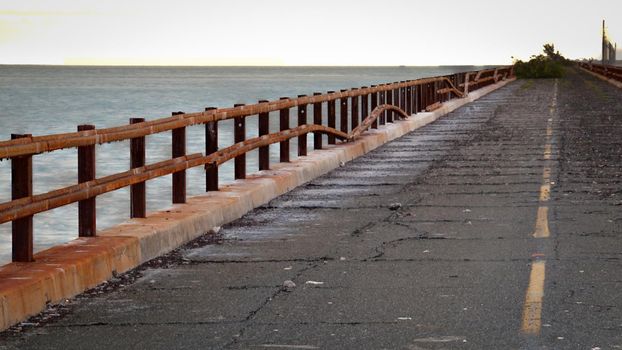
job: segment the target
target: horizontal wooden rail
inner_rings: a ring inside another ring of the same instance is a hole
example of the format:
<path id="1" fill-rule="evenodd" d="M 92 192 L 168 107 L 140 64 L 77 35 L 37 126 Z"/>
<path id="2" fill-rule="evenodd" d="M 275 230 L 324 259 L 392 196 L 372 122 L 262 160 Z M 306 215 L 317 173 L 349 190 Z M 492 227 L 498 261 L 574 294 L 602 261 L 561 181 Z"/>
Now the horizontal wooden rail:
<path id="1" fill-rule="evenodd" d="M 179 157 L 97 179 L 53 191 L 0 204 L 0 224 L 12 221 L 73 203 L 88 199 L 132 185 L 206 164 L 215 164 L 219 165 L 255 149 L 288 140 L 311 132 L 319 134 L 332 135 L 339 139 L 344 140 L 349 139 L 347 134 L 335 129 L 320 125 L 302 125 L 297 127 L 283 131 L 253 138 L 233 145 L 209 155 L 198 153 Z"/>
<path id="2" fill-rule="evenodd" d="M 250 116 L 256 114 L 273 112 L 302 105 L 307 105 L 351 97 L 356 97 L 378 92 L 437 82 L 443 82 L 453 86 L 450 80 L 446 77 L 435 77 L 358 89 L 312 96 L 307 96 L 294 99 L 280 100 L 230 108 L 225 108 L 193 113 L 180 114 L 165 118 L 125 126 L 99 129 L 60 134 L 40 136 L 33 136 L 0 142 L 0 159 L 4 159 L 27 155 L 33 155 L 56 150 L 121 141 L 200 124 L 217 121 Z M 486 70 L 487 74 L 495 70 Z"/>
<path id="3" fill-rule="evenodd" d="M 376 85 L 369 87 L 345 89 L 338 92 L 316 93 L 311 96 L 301 95 L 294 99 L 285 97 L 274 101 L 262 100 L 255 104 L 247 105 L 238 104 L 231 108 L 207 108 L 202 112 L 192 113 L 174 112 L 171 117 L 148 121 L 138 118 L 132 118 L 129 125 L 100 129 L 89 126 L 78 127 L 79 132 L 41 136 L 17 135 L 11 140 L 0 142 L 0 159 L 11 159 L 13 190 L 12 201 L 0 203 L 0 223 L 13 222 L 13 261 L 32 261 L 33 215 L 80 201 L 80 236 L 96 236 L 95 198 L 100 195 L 130 186 L 130 218 L 146 218 L 145 181 L 173 174 L 172 203 L 186 203 L 186 169 L 204 165 L 206 172 L 206 191 L 218 191 L 218 166 L 235 158 L 235 179 L 246 178 L 246 153 L 259 148 L 259 170 L 269 170 L 269 145 L 279 144 L 280 162 L 290 162 L 289 140 L 298 137 L 299 156 L 305 156 L 307 133 L 314 133 L 314 149 L 323 149 L 321 134 L 328 135 L 328 144 L 334 144 L 336 140 L 352 141 L 366 131 L 422 111 L 437 108 L 453 96 L 463 97 L 472 91 L 514 75 L 512 66 L 492 69 Z M 32 195 L 32 181 L 31 160 L 33 155 L 67 148 L 77 148 L 80 167 L 78 184 L 36 195 Z M 130 170 L 95 179 L 95 145 L 130 139 Z M 172 159 L 145 165 L 145 137 L 149 135 L 172 131 Z M 186 154 L 186 126 L 205 124 L 205 153 Z M 218 121 L 234 119 L 234 145 L 218 150 Z M 247 139 L 245 117 L 258 115 L 258 137 Z M 269 133 L 271 112 L 279 112 L 279 132 Z M 298 126 L 290 129 L 290 109 L 298 106 Z M 306 107 L 313 107 L 313 122 L 309 123 Z M 339 131 L 336 127 L 337 100 L 339 104 Z M 323 119 L 324 102 L 328 115 Z M 327 125 L 321 125 L 326 118 Z"/>

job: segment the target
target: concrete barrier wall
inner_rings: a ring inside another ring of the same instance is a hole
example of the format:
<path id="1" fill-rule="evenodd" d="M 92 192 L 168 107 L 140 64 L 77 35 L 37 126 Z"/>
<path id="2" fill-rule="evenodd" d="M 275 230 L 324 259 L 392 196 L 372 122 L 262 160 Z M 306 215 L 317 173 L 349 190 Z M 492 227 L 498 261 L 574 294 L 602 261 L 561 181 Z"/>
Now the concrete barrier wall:
<path id="1" fill-rule="evenodd" d="M 433 112 L 416 114 L 405 120 L 395 122 L 367 132 L 355 142 L 327 146 L 322 150 L 310 152 L 308 156 L 299 158 L 289 163 L 273 164 L 271 170 L 259 172 L 248 176 L 247 180 L 239 180 L 221 187 L 220 191 L 190 198 L 186 204 L 174 205 L 171 209 L 152 213 L 145 219 L 134 219 L 112 228 L 99 232 L 97 237 L 76 239 L 65 244 L 37 253 L 33 263 L 11 263 L 0 268 L 0 329 L 4 330 L 10 326 L 42 311 L 48 303 L 57 303 L 95 286 L 112 277 L 114 273 L 121 273 L 137 266 L 144 262 L 166 253 L 214 228 L 235 220 L 251 210 L 298 186 L 339 167 L 341 162 L 347 162 L 407 133 L 432 122 L 440 117 L 505 85 L 514 80 L 506 80 L 473 92 L 466 98 L 449 101 Z"/>

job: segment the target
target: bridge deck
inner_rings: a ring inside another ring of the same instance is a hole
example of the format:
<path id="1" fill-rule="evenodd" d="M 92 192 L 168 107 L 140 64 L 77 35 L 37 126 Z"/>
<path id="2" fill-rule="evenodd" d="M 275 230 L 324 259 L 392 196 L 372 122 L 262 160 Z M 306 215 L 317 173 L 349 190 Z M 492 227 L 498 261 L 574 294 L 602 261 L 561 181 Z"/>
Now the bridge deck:
<path id="1" fill-rule="evenodd" d="M 49 311 L 44 318 L 59 312 L 68 314 L 42 327 L 3 337 L 5 347 L 60 349 L 87 348 L 144 348 L 161 349 L 182 348 L 267 349 L 366 348 L 414 349 L 467 348 L 622 348 L 621 212 L 622 102 L 620 91 L 584 73 L 572 72 L 565 79 L 514 83 L 491 94 L 275 200 L 222 229 L 217 244 L 195 243 L 138 271 L 119 277 L 116 281 L 70 303 L 63 310 Z M 281 285 L 290 279 L 297 287 L 285 291 Z M 118 287 L 137 277 L 136 283 Z"/>

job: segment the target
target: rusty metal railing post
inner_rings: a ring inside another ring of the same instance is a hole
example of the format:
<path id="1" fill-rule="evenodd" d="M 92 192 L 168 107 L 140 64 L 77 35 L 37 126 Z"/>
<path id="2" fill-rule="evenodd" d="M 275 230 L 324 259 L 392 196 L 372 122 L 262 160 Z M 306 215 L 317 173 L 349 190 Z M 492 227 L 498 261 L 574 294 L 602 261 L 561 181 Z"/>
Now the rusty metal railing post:
<path id="1" fill-rule="evenodd" d="M 265 146 L 259 147 L 258 154 L 259 171 L 265 170 L 269 170 L 269 146 Z M 269 135 L 269 112 L 268 112 L 258 114 L 258 136 Z M 268 100 L 260 100 L 259 103 L 268 103 Z"/>
<path id="2" fill-rule="evenodd" d="M 385 92 L 386 98 L 386 104 L 391 105 L 393 105 L 393 90 L 388 90 Z M 387 123 L 392 123 L 393 121 L 393 111 L 389 110 L 386 113 L 386 119 Z"/>
<path id="3" fill-rule="evenodd" d="M 410 96 L 410 98 L 412 105 L 412 112 L 413 114 L 417 114 L 417 85 L 413 85 L 412 88 Z"/>
<path id="4" fill-rule="evenodd" d="M 428 92 L 427 88 L 427 84 L 421 84 L 420 87 L 420 91 L 422 103 L 420 107 L 422 112 L 425 112 L 425 110 L 428 104 L 428 99 L 427 92 Z"/>
<path id="5" fill-rule="evenodd" d="M 327 101 L 327 114 L 328 112 L 327 121 L 328 127 L 335 129 L 336 127 L 336 101 L 334 99 Z M 334 144 L 336 143 L 336 139 L 334 135 L 329 133 L 328 138 L 328 144 Z M 332 94 L 336 91 L 328 91 L 328 94 Z"/>
<path id="6" fill-rule="evenodd" d="M 438 82 L 436 81 L 432 83 L 432 89 L 433 99 L 434 103 L 441 102 L 441 96 L 437 93 L 438 89 Z"/>
<path id="7" fill-rule="evenodd" d="M 402 95 L 402 89 L 404 88 L 399 87 L 397 88 L 396 89 L 397 93 L 397 97 L 395 101 L 397 107 L 401 109 L 403 109 L 403 107 L 402 102 L 403 104 Z M 400 82 L 395 82 L 398 83 Z"/>
<path id="8" fill-rule="evenodd" d="M 175 204 L 186 202 L 186 171 L 184 170 L 172 174 L 172 202 Z M 185 156 L 186 152 L 186 131 L 185 127 L 182 127 L 172 130 L 172 158 L 175 158 Z M 173 112 L 172 115 L 183 115 L 183 112 Z"/>
<path id="9" fill-rule="evenodd" d="M 78 202 L 78 229 L 79 237 L 92 237 L 96 236 L 96 205 L 95 198 L 90 198 Z M 78 183 L 82 183 L 96 179 L 96 164 L 95 145 L 79 146 L 78 149 Z M 95 125 L 79 125 L 77 131 L 95 130 Z"/>
<path id="10" fill-rule="evenodd" d="M 426 107 L 435 103 L 435 97 L 433 83 L 428 83 L 428 91 L 429 97 L 428 104 Z"/>
<path id="11" fill-rule="evenodd" d="M 420 86 L 422 102 L 421 109 L 424 113 L 425 112 L 428 105 L 429 105 L 428 97 L 428 85 L 427 83 L 425 84 L 421 84 Z"/>
<path id="12" fill-rule="evenodd" d="M 347 134 L 348 132 L 348 98 L 346 97 L 341 97 L 340 100 L 340 130 L 345 133 Z M 343 93 L 347 91 L 347 89 L 342 89 L 341 92 Z"/>
<path id="13" fill-rule="evenodd" d="M 361 115 L 361 121 L 365 119 L 369 114 L 368 105 L 369 107 L 369 95 L 367 94 L 363 94 L 365 95 L 361 95 L 361 110 L 360 108 Z M 363 86 L 362 89 L 367 89 L 367 86 Z"/>
<path id="14" fill-rule="evenodd" d="M 418 112 L 417 90 L 417 85 L 413 85 L 411 91 L 411 96 L 412 114 L 417 114 Z"/>
<path id="15" fill-rule="evenodd" d="M 246 154 L 244 153 L 234 158 L 234 177 L 237 181 L 237 179 L 246 179 Z M 239 117 L 234 119 L 234 143 L 239 143 L 245 141 L 245 117 Z M 234 107 L 240 107 L 244 106 L 244 104 L 235 104 Z"/>
<path id="16" fill-rule="evenodd" d="M 370 100 L 370 111 L 368 115 L 372 113 L 374 109 L 378 106 L 378 93 L 373 91 L 370 95 L 371 99 Z M 375 119 L 372 124 L 372 128 L 377 129 L 379 124 L 379 120 Z M 377 87 L 377 85 L 371 85 L 372 89 L 373 88 Z"/>
<path id="17" fill-rule="evenodd" d="M 412 102 L 412 113 L 414 114 L 418 113 L 418 109 L 417 92 L 417 85 L 413 85 L 412 88 L 412 92 L 411 96 Z"/>
<path id="18" fill-rule="evenodd" d="M 386 104 L 386 99 L 385 94 L 386 96 L 386 91 L 380 91 L 378 94 L 378 103 L 379 105 L 383 105 Z M 382 112 L 379 118 L 379 123 L 380 125 L 384 125 L 386 122 L 386 111 Z M 382 86 L 383 86 L 383 84 L 379 85 Z"/>
<path id="19" fill-rule="evenodd" d="M 419 84 L 415 85 L 415 93 L 416 109 L 416 113 L 420 113 L 422 110 L 422 91 L 421 86 L 422 85 Z"/>
<path id="20" fill-rule="evenodd" d="M 434 93 L 436 97 L 436 102 L 441 103 L 445 102 L 444 98 L 444 94 L 437 92 L 444 86 L 442 86 L 444 82 L 439 81 L 435 81 L 437 82 L 434 82 Z"/>
<path id="21" fill-rule="evenodd" d="M 413 114 L 412 105 L 412 86 L 410 85 L 409 84 L 406 88 L 406 96 L 405 94 L 406 102 L 406 110 L 407 115 L 411 115 Z"/>
<path id="22" fill-rule="evenodd" d="M 394 95 L 395 101 L 394 99 L 394 104 L 396 104 L 396 106 L 401 108 L 402 106 L 403 101 L 402 100 L 402 88 L 398 88 L 397 90 L 396 88 L 396 95 Z"/>
<path id="23" fill-rule="evenodd" d="M 297 109 L 298 121 L 298 126 L 307 124 L 307 104 L 300 104 Z M 298 156 L 307 156 L 307 134 L 303 134 L 298 137 Z M 298 95 L 299 98 L 306 97 L 306 95 Z"/>
<path id="24" fill-rule="evenodd" d="M 423 94 L 423 101 L 422 110 L 425 110 L 430 104 L 430 93 L 429 83 L 425 83 L 427 84 L 422 84 Z"/>
<path id="25" fill-rule="evenodd" d="M 208 155 L 218 151 L 218 121 L 210 121 L 205 124 L 205 155 Z M 210 163 L 205 165 L 206 179 L 206 192 L 211 191 L 218 191 L 218 165 L 215 163 Z M 206 107 L 204 111 L 209 111 L 216 110 L 216 107 Z"/>
<path id="26" fill-rule="evenodd" d="M 289 139 L 279 143 L 280 147 L 280 162 L 290 162 L 289 151 Z M 289 130 L 289 108 L 285 108 L 280 110 L 280 131 Z M 281 97 L 280 100 L 288 100 L 290 97 Z"/>
<path id="27" fill-rule="evenodd" d="M 413 93 L 412 97 L 413 101 L 413 113 L 417 113 L 421 112 L 421 100 L 420 102 L 421 85 L 417 85 L 419 84 L 413 86 Z"/>
<path id="28" fill-rule="evenodd" d="M 411 96 L 412 87 L 409 85 L 405 87 L 404 97 L 405 101 L 405 109 L 404 109 L 407 115 L 411 115 L 412 114 L 411 105 L 411 101 L 410 94 Z M 406 83 L 409 83 L 409 81 L 406 81 Z"/>
<path id="29" fill-rule="evenodd" d="M 12 262 L 29 262 L 33 261 L 33 215 L 12 221 Z M 32 155 L 11 158 L 12 200 L 28 197 L 32 196 Z M 11 139 L 27 138 L 33 136 L 30 134 L 11 134 Z"/>
<path id="30" fill-rule="evenodd" d="M 453 78 L 452 83 L 454 87 L 458 88 L 460 83 L 461 78 L 461 74 L 459 73 L 455 73 L 453 76 Z M 448 100 L 455 98 L 451 92 L 450 92 L 446 95 L 448 96 Z"/>
<path id="31" fill-rule="evenodd" d="M 141 182 L 130 186 L 130 218 L 146 218 L 146 182 Z M 130 169 L 138 168 L 144 166 L 146 157 L 145 146 L 145 136 L 134 138 L 130 139 Z M 145 118 L 130 118 L 129 123 L 133 124 L 145 122 Z"/>
<path id="32" fill-rule="evenodd" d="M 439 94 L 438 91 L 439 90 L 442 88 L 442 82 L 438 81 L 436 82 L 435 83 L 434 89 L 434 93 L 437 97 L 437 102 L 443 103 L 444 102 L 445 102 L 443 94 Z"/>
<path id="33" fill-rule="evenodd" d="M 313 120 L 314 124 L 318 125 L 322 125 L 322 102 L 313 103 Z M 315 150 L 319 150 L 322 149 L 322 134 L 317 132 L 313 133 L 314 147 Z M 314 92 L 313 96 L 318 96 L 322 93 L 318 92 Z"/>
<path id="34" fill-rule="evenodd" d="M 353 130 L 357 127 L 359 123 L 358 108 L 358 96 L 352 96 L 351 99 L 351 120 L 350 125 L 351 123 L 351 129 Z M 353 90 L 353 91 L 358 89 L 355 88 L 351 89 Z"/>
<path id="35" fill-rule="evenodd" d="M 397 107 L 401 106 L 400 105 L 399 95 L 399 88 L 394 88 L 393 91 L 393 102 L 392 104 Z M 397 84 L 397 82 L 392 83 L 395 84 Z"/>
<path id="36" fill-rule="evenodd" d="M 438 93 L 437 94 L 438 88 L 438 82 L 436 81 L 432 83 L 432 89 L 433 99 L 434 103 L 440 102 L 440 97 Z"/>
<path id="37" fill-rule="evenodd" d="M 406 104 L 406 87 L 401 87 L 400 90 L 400 108 L 408 115 Z M 401 81 L 400 83 L 405 83 L 405 81 Z"/>

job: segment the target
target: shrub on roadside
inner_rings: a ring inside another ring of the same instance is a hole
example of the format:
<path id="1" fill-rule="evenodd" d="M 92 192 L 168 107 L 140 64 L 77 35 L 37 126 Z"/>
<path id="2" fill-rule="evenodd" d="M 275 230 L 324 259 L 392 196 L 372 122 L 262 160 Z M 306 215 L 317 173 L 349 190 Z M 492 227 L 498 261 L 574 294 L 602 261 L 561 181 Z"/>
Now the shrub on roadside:
<path id="1" fill-rule="evenodd" d="M 534 79 L 547 78 L 561 78 L 564 74 L 564 67 L 569 61 L 560 54 L 559 51 L 555 51 L 554 44 L 544 44 L 544 53 L 536 56 L 532 56 L 528 62 L 524 62 L 520 60 L 516 60 L 514 69 L 515 73 L 518 78 Z"/>
<path id="2" fill-rule="evenodd" d="M 516 61 L 514 69 L 516 75 L 518 78 L 529 79 L 552 78 L 561 78 L 564 74 L 564 68 L 562 64 L 549 59 L 542 55 L 533 57 L 529 62 Z"/>

